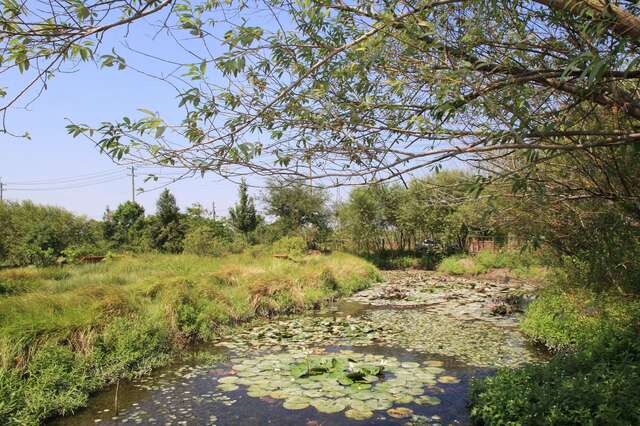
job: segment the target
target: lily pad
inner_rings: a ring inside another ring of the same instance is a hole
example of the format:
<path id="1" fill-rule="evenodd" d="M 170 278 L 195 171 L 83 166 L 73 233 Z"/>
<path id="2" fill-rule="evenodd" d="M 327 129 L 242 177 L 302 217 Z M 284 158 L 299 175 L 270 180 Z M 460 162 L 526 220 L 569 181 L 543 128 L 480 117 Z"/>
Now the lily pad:
<path id="1" fill-rule="evenodd" d="M 369 410 L 361 410 L 353 409 L 353 408 L 346 411 L 345 414 L 346 417 L 356 420 L 364 420 L 368 419 L 373 416 L 373 412 Z"/>
<path id="2" fill-rule="evenodd" d="M 231 383 L 221 383 L 223 384 L 219 384 L 217 387 L 219 390 L 227 392 L 232 391 L 239 389 L 239 386 L 235 384 Z"/>
<path id="3" fill-rule="evenodd" d="M 415 399 L 415 402 L 419 404 L 426 405 L 438 405 L 442 402 L 439 398 L 432 396 L 426 395 L 424 395 L 420 397 Z"/>
<path id="4" fill-rule="evenodd" d="M 404 418 L 408 418 L 412 416 L 413 412 L 411 409 L 403 407 L 399 407 L 395 408 L 392 408 L 387 410 L 387 414 L 392 417 L 400 419 Z"/>
<path id="5" fill-rule="evenodd" d="M 457 377 L 445 375 L 443 376 L 438 377 L 437 381 L 441 383 L 450 384 L 458 383 L 461 381 Z"/>

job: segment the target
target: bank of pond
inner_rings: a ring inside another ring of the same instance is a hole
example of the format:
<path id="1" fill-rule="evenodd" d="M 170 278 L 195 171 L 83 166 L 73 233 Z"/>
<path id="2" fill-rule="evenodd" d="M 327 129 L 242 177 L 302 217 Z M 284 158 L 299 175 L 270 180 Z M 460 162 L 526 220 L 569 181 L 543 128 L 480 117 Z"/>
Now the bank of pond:
<path id="1" fill-rule="evenodd" d="M 269 251 L 256 250 L 220 258 L 179 255 L 139 255 L 107 260 L 98 264 L 39 269 L 27 268 L 0 270 L 0 418 L 3 424 L 35 424 L 47 421 L 56 424 L 263 424 L 265 417 L 277 424 L 583 424 L 590 417 L 597 424 L 637 424 L 640 417 L 637 329 L 630 327 L 640 309 L 634 297 L 604 296 L 580 290 L 541 289 L 522 280 L 495 281 L 420 271 L 379 271 L 361 258 L 341 253 L 275 257 Z M 528 309 L 523 321 L 522 307 L 535 293 L 539 296 Z"/>

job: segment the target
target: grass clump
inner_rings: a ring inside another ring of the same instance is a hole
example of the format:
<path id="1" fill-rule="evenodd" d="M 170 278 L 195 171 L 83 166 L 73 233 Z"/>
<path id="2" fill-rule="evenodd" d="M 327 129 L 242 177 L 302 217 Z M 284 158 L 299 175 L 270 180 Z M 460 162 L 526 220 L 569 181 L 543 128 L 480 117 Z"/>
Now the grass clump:
<path id="1" fill-rule="evenodd" d="M 528 251 L 504 250 L 493 252 L 494 251 L 483 250 L 474 255 L 455 255 L 444 258 L 436 269 L 441 272 L 453 275 L 474 275 L 483 274 L 489 272 L 493 269 L 508 269 L 515 277 L 532 279 L 544 277 L 545 271 L 535 253 Z"/>
<path id="2" fill-rule="evenodd" d="M 212 339 L 224 327 L 255 318 L 303 310 L 366 287 L 379 278 L 376 269 L 365 261 L 349 255 L 337 253 L 324 256 L 303 256 L 295 261 L 277 259 L 260 251 L 215 258 L 190 255 L 142 255 L 91 265 L 66 266 L 60 269 L 9 269 L 0 271 L 0 288 L 12 288 L 0 297 L 0 419 L 6 424 L 29 424 L 41 422 L 50 416 L 67 414 L 86 404 L 89 393 L 121 378 L 136 377 L 168 362 L 175 351 L 191 341 Z"/>

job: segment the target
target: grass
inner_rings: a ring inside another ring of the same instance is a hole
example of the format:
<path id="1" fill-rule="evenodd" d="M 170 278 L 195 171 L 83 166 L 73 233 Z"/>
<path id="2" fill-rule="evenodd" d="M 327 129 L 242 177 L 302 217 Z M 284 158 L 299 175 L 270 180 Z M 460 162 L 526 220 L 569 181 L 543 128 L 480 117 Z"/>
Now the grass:
<path id="1" fill-rule="evenodd" d="M 422 254 L 414 252 L 385 251 L 368 255 L 364 257 L 379 268 L 385 270 L 403 270 L 410 269 L 433 270 L 443 256 L 437 253 L 424 253 Z"/>
<path id="2" fill-rule="evenodd" d="M 379 278 L 375 268 L 363 260 L 344 254 L 302 257 L 295 261 L 275 259 L 265 249 L 219 258 L 212 258 L 184 255 L 139 255 L 97 264 L 42 269 L 30 268 L 0 270 L 0 407 L 0 422 L 18 424 L 38 423 L 51 416 L 67 414 L 85 405 L 90 393 L 120 378 L 138 376 L 168 362 L 176 350 L 191 341 L 212 339 L 225 327 L 255 318 L 310 309 L 335 298 L 364 288 Z"/>
<path id="3" fill-rule="evenodd" d="M 622 425 L 640 424 L 640 303 L 640 298 L 613 292 L 596 292 L 582 288 L 562 288 L 554 286 L 545 291 L 527 310 L 522 328 L 528 336 L 556 353 L 549 363 L 529 366 L 519 369 L 502 369 L 494 377 L 474 383 L 471 396 L 471 414 L 476 424 L 495 425 Z"/>
<path id="4" fill-rule="evenodd" d="M 474 275 L 483 274 L 489 272 L 493 269 L 509 269 L 514 276 L 525 279 L 540 279 L 544 278 L 545 272 L 545 268 L 541 265 L 539 260 L 534 253 L 528 252 L 522 252 L 514 250 L 503 250 L 494 252 L 485 250 L 473 255 L 456 255 L 445 258 L 438 266 L 437 270 L 441 272 L 453 275 Z"/>
<path id="5" fill-rule="evenodd" d="M 633 296 L 625 296 L 615 291 L 599 292 L 588 289 L 575 287 L 571 288 L 561 288 L 557 286 L 550 286 L 529 306 L 521 325 L 523 332 L 534 341 L 555 352 L 562 351 L 573 351 L 593 346 L 598 341 L 617 330 L 627 328 L 636 321 L 640 320 L 640 298 Z"/>

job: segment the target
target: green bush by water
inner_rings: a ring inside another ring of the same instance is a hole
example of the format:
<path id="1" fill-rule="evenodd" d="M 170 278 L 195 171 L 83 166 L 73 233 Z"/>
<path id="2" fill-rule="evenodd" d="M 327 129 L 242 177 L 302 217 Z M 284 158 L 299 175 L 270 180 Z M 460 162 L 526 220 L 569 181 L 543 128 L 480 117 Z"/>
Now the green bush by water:
<path id="1" fill-rule="evenodd" d="M 454 275 L 474 275 L 486 273 L 493 269 L 509 269 L 515 276 L 523 278 L 539 278 L 543 277 L 545 272 L 540 260 L 534 253 L 528 251 L 502 250 L 496 252 L 485 250 L 473 255 L 456 255 L 450 256 L 442 260 L 437 269 L 438 271 Z"/>
<path id="2" fill-rule="evenodd" d="M 529 366 L 519 369 L 502 369 L 493 377 L 473 383 L 471 395 L 471 415 L 475 424 L 494 425 L 635 425 L 640 424 L 640 338 L 637 330 L 627 329 L 608 336 L 578 352 L 558 355 L 547 364 Z"/>
<path id="3" fill-rule="evenodd" d="M 523 331 L 532 339 L 558 353 L 546 364 L 528 366 L 520 369 L 501 369 L 494 377 L 474 383 L 471 396 L 471 414 L 476 424 L 497 425 L 623 425 L 640 424 L 640 330 L 640 299 L 634 296 L 624 296 L 618 293 L 598 293 L 582 288 L 561 289 L 554 286 L 543 293 L 527 310 L 522 326 Z"/>
<path id="4" fill-rule="evenodd" d="M 439 261 L 442 259 L 442 253 L 430 253 L 403 252 L 389 251 L 384 251 L 374 254 L 365 256 L 366 259 L 381 269 L 388 270 L 420 269 L 427 270 L 434 270 Z"/>
<path id="5" fill-rule="evenodd" d="M 592 346 L 594 342 L 620 329 L 626 328 L 636 320 L 640 319 L 640 299 L 633 296 L 623 296 L 612 291 L 606 292 L 599 292 L 576 287 L 564 289 L 555 286 L 548 289 L 529 306 L 521 325 L 522 331 L 534 341 L 543 345 L 553 351 L 574 350 Z"/>

